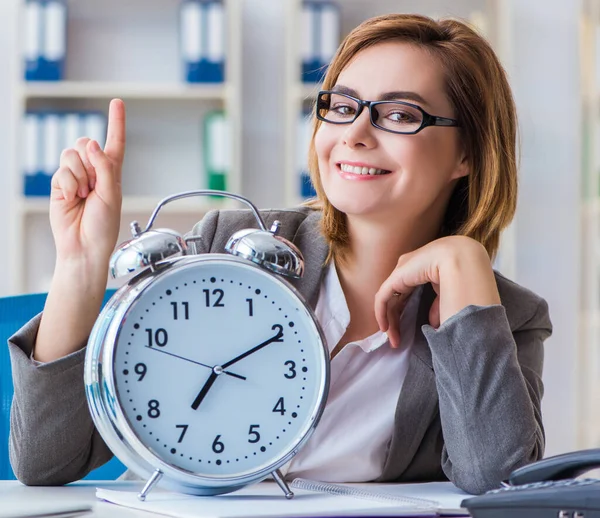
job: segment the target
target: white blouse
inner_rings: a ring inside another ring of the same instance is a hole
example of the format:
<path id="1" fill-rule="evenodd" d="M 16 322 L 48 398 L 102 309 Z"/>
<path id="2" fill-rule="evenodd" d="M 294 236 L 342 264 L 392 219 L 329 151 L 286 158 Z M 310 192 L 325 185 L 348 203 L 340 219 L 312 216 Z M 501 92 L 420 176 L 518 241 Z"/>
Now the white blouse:
<path id="1" fill-rule="evenodd" d="M 325 409 L 317 428 L 309 440 L 295 457 L 280 469 L 288 481 L 297 477 L 330 482 L 367 482 L 378 478 L 382 473 L 393 431 L 396 406 L 408 368 L 408 362 L 415 334 L 416 317 L 421 290 L 417 289 L 410 298 L 400 318 L 400 326 L 402 346 L 395 350 L 390 347 L 387 334 L 379 331 L 362 340 L 346 344 L 331 362 L 330 391 Z M 333 261 L 323 280 L 316 309 L 316 316 L 323 329 L 328 348 L 331 353 L 345 333 L 350 321 L 350 314 Z"/>

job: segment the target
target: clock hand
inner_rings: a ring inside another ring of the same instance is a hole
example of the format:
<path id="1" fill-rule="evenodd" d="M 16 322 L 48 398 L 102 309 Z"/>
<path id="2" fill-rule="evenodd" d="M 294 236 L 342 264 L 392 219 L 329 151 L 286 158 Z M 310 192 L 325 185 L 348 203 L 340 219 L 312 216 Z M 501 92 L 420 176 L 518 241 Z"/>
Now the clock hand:
<path id="1" fill-rule="evenodd" d="M 145 347 L 170 356 L 180 359 L 211 369 L 213 369 L 213 367 L 203 363 L 181 356 L 177 355 L 173 353 L 152 347 L 146 345 Z M 228 375 L 239 379 L 246 380 L 246 377 L 227 371 L 222 372 Z"/>
<path id="2" fill-rule="evenodd" d="M 217 374 L 213 369 L 213 371 L 200 391 L 191 405 L 192 409 L 197 410 L 200 404 L 203 400 L 210 389 L 216 380 L 219 374 Z"/>
<path id="3" fill-rule="evenodd" d="M 211 374 L 191 405 L 192 409 L 197 410 L 199 406 L 216 380 L 219 375 L 225 372 L 224 369 L 263 348 L 273 342 L 282 342 L 283 332 L 283 327 L 277 324 L 272 326 L 273 330 L 277 329 L 278 330 L 276 335 L 247 351 L 243 353 L 221 366 L 215 366 Z"/>
<path id="4" fill-rule="evenodd" d="M 222 365 L 222 368 L 226 368 L 241 360 L 263 348 L 271 343 L 276 342 L 283 342 L 283 328 L 280 324 L 276 324 L 272 326 L 273 330 L 277 329 L 278 330 L 276 335 L 247 351 L 238 356 Z"/>

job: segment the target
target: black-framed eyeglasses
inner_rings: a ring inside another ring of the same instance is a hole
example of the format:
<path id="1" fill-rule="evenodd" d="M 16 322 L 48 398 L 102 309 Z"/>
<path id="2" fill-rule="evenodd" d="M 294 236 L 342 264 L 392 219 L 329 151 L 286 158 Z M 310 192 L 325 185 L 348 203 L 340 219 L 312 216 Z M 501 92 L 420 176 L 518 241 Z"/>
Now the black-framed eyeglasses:
<path id="1" fill-rule="evenodd" d="M 334 91 L 320 91 L 317 98 L 316 109 L 316 117 L 322 121 L 335 124 L 351 124 L 359 117 L 365 107 L 369 109 L 371 125 L 384 131 L 399 134 L 415 134 L 429 126 L 445 126 L 449 127 L 460 126 L 459 122 L 454 119 L 432 115 L 423 110 L 420 106 L 407 102 L 394 100 L 378 101 L 367 101 L 356 98 L 347 94 Z"/>

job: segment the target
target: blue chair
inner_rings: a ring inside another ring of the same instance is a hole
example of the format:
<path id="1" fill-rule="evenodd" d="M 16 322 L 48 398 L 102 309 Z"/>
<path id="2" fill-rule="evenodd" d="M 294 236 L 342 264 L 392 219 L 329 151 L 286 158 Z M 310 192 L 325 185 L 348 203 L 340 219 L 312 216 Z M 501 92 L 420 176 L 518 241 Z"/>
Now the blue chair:
<path id="1" fill-rule="evenodd" d="M 15 479 L 9 460 L 8 448 L 10 409 L 13 393 L 13 386 L 7 340 L 13 334 L 29 320 L 43 310 L 46 298 L 46 293 L 39 293 L 0 298 L 0 480 Z M 114 457 L 110 462 L 88 474 L 86 479 L 97 480 L 110 480 L 115 479 L 125 471 L 125 466 Z M 115 290 L 107 290 L 104 303 L 111 297 Z"/>

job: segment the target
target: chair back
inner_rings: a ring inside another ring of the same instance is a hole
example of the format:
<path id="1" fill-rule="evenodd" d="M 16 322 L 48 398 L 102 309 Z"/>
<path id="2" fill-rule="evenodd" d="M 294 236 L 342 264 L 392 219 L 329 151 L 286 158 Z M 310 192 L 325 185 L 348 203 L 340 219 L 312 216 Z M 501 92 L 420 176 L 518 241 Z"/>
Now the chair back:
<path id="1" fill-rule="evenodd" d="M 47 293 L 37 293 L 5 297 L 0 298 L 0 480 L 15 479 L 9 460 L 8 446 L 10 427 L 10 410 L 14 391 L 11 371 L 11 367 L 7 343 L 8 339 L 27 322 L 43 310 Z M 125 471 L 125 466 L 114 457 L 110 462 L 88 474 L 85 478 L 93 480 L 110 480 L 115 479 Z M 114 294 L 115 290 L 107 290 L 103 304 Z"/>

